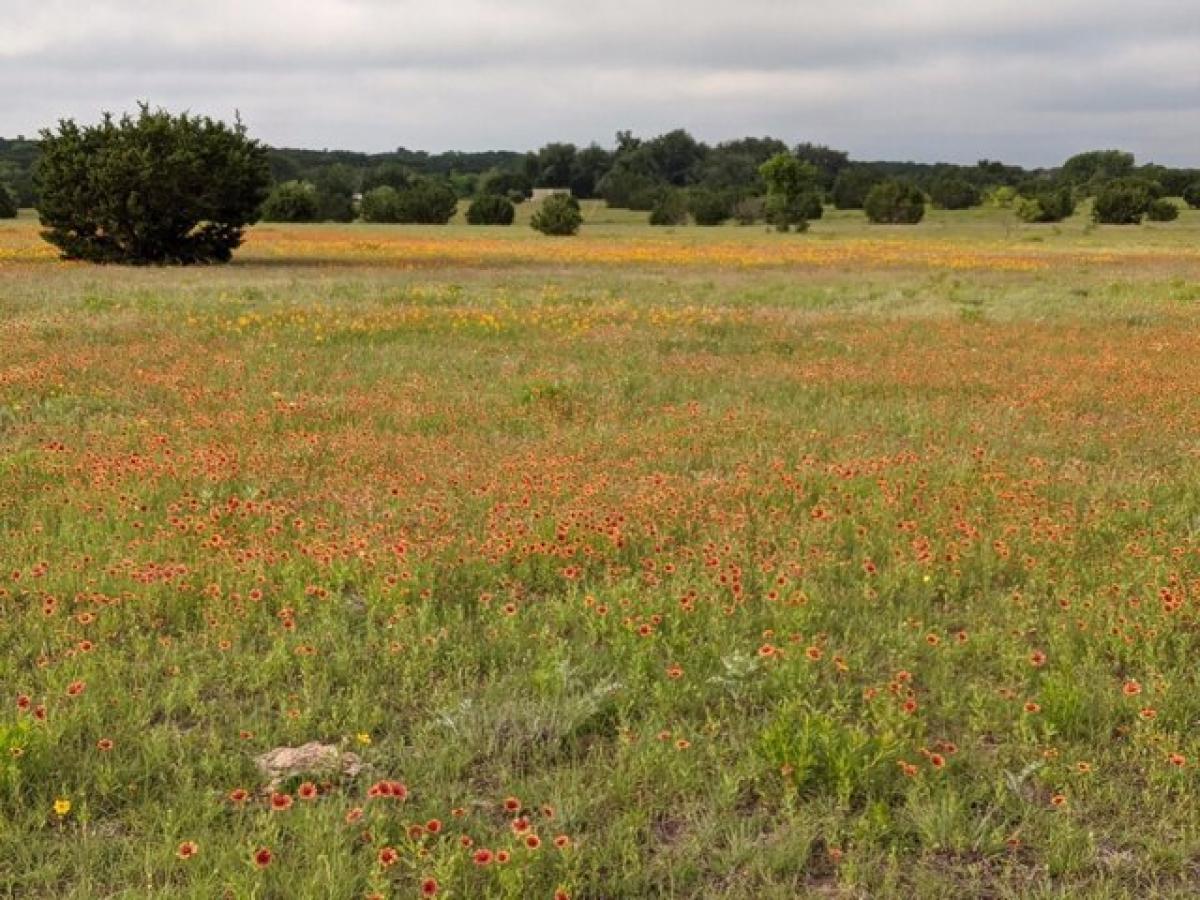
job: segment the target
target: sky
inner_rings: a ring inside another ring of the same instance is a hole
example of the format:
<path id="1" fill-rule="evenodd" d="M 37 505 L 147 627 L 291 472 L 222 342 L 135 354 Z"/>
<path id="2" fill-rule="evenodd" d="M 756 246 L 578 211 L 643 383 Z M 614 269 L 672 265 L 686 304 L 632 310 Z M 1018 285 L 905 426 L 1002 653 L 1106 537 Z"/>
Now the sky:
<path id="1" fill-rule="evenodd" d="M 555 139 L 611 146 L 619 128 L 647 136 L 681 126 L 710 143 L 752 134 L 829 144 L 862 159 L 972 162 L 985 157 L 1025 165 L 1053 165 L 1079 150 L 1118 147 L 1162 164 L 1200 166 L 1200 0 L 623 0 L 106 0 L 0 0 L 0 136 L 30 135 L 64 116 L 92 122 L 101 110 L 130 111 L 138 101 L 230 119 L 238 111 L 253 135 L 277 146 L 383 151 L 401 147 L 430 150 L 532 149 Z"/>

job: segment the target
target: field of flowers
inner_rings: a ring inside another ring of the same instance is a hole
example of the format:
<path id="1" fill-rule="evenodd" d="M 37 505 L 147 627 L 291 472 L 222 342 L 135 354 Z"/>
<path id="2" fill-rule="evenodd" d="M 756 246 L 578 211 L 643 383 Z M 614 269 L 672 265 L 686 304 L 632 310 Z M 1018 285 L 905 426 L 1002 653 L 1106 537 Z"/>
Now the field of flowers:
<path id="1" fill-rule="evenodd" d="M 100 269 L 57 262 L 26 219 L 0 230 L 0 897 L 394 898 L 1189 897 L 1200 887 L 1200 212 L 1167 227 L 1043 229 L 948 215 L 900 232 L 835 220 L 799 237 L 733 228 L 664 232 L 613 222 L 558 242 L 523 229 L 274 227 L 256 231 L 234 265 L 210 270 Z M 317 742 L 320 754 L 289 768 L 270 752 Z"/>

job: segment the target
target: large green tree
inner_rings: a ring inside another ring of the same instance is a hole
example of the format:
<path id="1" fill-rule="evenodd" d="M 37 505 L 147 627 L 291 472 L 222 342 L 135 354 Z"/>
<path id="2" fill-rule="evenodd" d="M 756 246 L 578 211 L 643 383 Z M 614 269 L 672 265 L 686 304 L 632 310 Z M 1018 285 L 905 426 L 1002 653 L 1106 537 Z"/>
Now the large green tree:
<path id="1" fill-rule="evenodd" d="M 271 183 L 265 147 L 250 139 L 240 121 L 232 127 L 205 117 L 172 114 L 142 105 L 137 116 L 104 116 L 98 125 L 81 127 L 71 120 L 60 121 L 57 130 L 43 129 L 38 170 L 39 214 L 45 239 L 61 249 L 66 258 L 119 263 L 199 263 L 228 261 L 242 240 L 245 228 L 256 220 Z"/>

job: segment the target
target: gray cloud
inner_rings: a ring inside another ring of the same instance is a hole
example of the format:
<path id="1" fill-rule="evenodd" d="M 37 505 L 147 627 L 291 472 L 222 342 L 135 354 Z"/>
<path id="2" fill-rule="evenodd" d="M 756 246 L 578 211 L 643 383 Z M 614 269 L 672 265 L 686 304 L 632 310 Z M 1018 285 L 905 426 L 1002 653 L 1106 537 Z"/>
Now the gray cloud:
<path id="1" fill-rule="evenodd" d="M 1031 164 L 1050 164 L 1081 148 L 1118 145 L 1165 163 L 1200 164 L 1200 17 L 1190 0 L 1148 0 L 1136 5 L 1110 0 L 848 0 L 835 4 L 810 0 L 610 0 L 606 3 L 544 0 L 210 0 L 202 6 L 182 0 L 69 2 L 65 0 L 0 0 L 0 20 L 7 24 L 0 46 L 0 134 L 29 133 L 62 115 L 92 120 L 99 109 L 129 109 L 138 98 L 227 117 L 237 108 L 256 134 L 275 144 L 362 149 L 532 147 L 553 139 L 608 142 L 619 127 L 648 134 L 681 125 L 712 141 L 751 133 L 832 143 L 860 158 L 975 159 L 984 155 Z"/>

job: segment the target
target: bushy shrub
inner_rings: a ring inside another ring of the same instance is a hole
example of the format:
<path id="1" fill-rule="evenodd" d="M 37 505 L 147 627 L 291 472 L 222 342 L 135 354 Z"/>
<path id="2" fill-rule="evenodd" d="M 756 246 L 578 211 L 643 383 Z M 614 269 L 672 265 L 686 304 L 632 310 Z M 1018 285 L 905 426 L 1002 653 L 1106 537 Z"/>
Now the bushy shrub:
<path id="1" fill-rule="evenodd" d="M 582 224 L 582 217 L 578 201 L 570 194 L 554 194 L 544 200 L 531 218 L 530 226 L 546 235 L 559 236 L 575 235 Z"/>
<path id="2" fill-rule="evenodd" d="M 983 201 L 989 206 L 996 208 L 1005 209 L 1013 207 L 1019 197 L 1017 190 L 1013 187 L 1009 186 L 999 186 L 988 192 Z"/>
<path id="3" fill-rule="evenodd" d="M 779 232 L 785 232 L 794 226 L 797 231 L 806 231 L 809 218 L 820 218 L 823 212 L 820 197 L 817 191 L 817 171 L 814 166 L 785 152 L 772 157 L 760 167 L 759 172 L 767 187 L 766 216 Z"/>
<path id="4" fill-rule="evenodd" d="M 360 215 L 364 221 L 372 223 L 394 223 L 399 221 L 399 192 L 393 187 L 389 185 L 381 185 L 368 190 L 363 194 L 360 206 Z"/>
<path id="5" fill-rule="evenodd" d="M 930 198 L 934 205 L 944 210 L 960 210 L 978 206 L 981 202 L 981 196 L 979 190 L 971 183 L 960 177 L 949 176 L 937 179 L 930 185 Z"/>
<path id="6" fill-rule="evenodd" d="M 300 181 L 289 181 L 278 185 L 271 191 L 261 208 L 261 219 L 268 222 L 312 222 L 318 219 L 318 204 L 316 189 L 311 183 Z"/>
<path id="7" fill-rule="evenodd" d="M 1200 179 L 1191 183 L 1185 187 L 1182 193 L 1182 197 L 1189 206 L 1196 209 L 1200 209 Z"/>
<path id="8" fill-rule="evenodd" d="M 925 212 L 925 198 L 921 191 L 909 183 L 893 179 L 888 179 L 874 186 L 865 198 L 863 207 L 869 221 L 878 224 L 916 224 L 922 220 Z"/>
<path id="9" fill-rule="evenodd" d="M 397 221 L 405 223 L 432 224 L 445 225 L 457 212 L 457 195 L 449 185 L 438 181 L 424 180 L 417 182 L 407 190 L 398 193 L 397 208 Z"/>
<path id="10" fill-rule="evenodd" d="M 0 183 L 0 218 L 15 218 L 18 213 L 18 209 L 15 197 L 5 184 Z"/>
<path id="11" fill-rule="evenodd" d="M 506 197 L 516 203 L 528 198 L 532 194 L 533 185 L 532 180 L 524 173 L 493 170 L 484 175 L 479 181 L 479 190 L 481 194 L 490 194 Z"/>
<path id="12" fill-rule="evenodd" d="M 731 198 L 723 192 L 701 189 L 694 189 L 689 192 L 687 200 L 688 208 L 697 226 L 709 227 L 721 225 L 729 218 L 732 212 L 732 205 Z"/>
<path id="13" fill-rule="evenodd" d="M 1152 201 L 1147 209 L 1146 216 L 1150 221 L 1161 222 L 1168 222 L 1176 220 L 1179 216 L 1179 209 L 1174 203 L 1165 198 L 1159 198 Z"/>
<path id="14" fill-rule="evenodd" d="M 1075 204 L 1071 189 L 1065 187 L 1057 189 L 1047 188 L 1017 198 L 1014 204 L 1014 211 L 1018 218 L 1027 223 L 1050 223 L 1062 221 L 1074 214 Z"/>
<path id="15" fill-rule="evenodd" d="M 653 226 L 680 226 L 686 224 L 688 216 L 688 199 L 680 190 L 669 189 L 663 192 L 658 202 L 650 213 L 649 224 Z"/>
<path id="16" fill-rule="evenodd" d="M 597 194 L 604 199 L 609 207 L 645 211 L 652 211 L 661 194 L 662 183 L 646 175 L 615 167 L 602 177 L 596 187 Z"/>
<path id="17" fill-rule="evenodd" d="M 1156 198 L 1148 183 L 1135 179 L 1121 179 L 1110 182 L 1102 187 L 1096 195 L 1093 210 L 1093 217 L 1096 222 L 1106 224 L 1136 224 L 1140 222 Z"/>
<path id="18" fill-rule="evenodd" d="M 61 121 L 57 130 L 42 130 L 38 170 L 39 214 L 45 239 L 59 248 L 67 258 L 113 263 L 203 263 L 228 261 L 242 241 L 245 228 L 257 220 L 271 182 L 266 148 L 248 137 L 240 122 L 231 127 L 208 118 L 173 114 L 142 105 L 137 117 L 106 115 L 98 125 L 81 127 L 70 120 Z"/>
<path id="19" fill-rule="evenodd" d="M 807 231 L 809 226 L 809 218 L 808 214 L 811 210 L 811 194 L 803 194 L 790 198 L 781 194 L 770 194 L 765 200 L 765 218 L 778 232 L 785 233 L 793 229 L 798 233 Z"/>
<path id="20" fill-rule="evenodd" d="M 515 217 L 515 207 L 506 197 L 493 194 L 484 194 L 473 201 L 468 208 L 466 215 L 467 223 L 473 225 L 511 225 Z"/>

